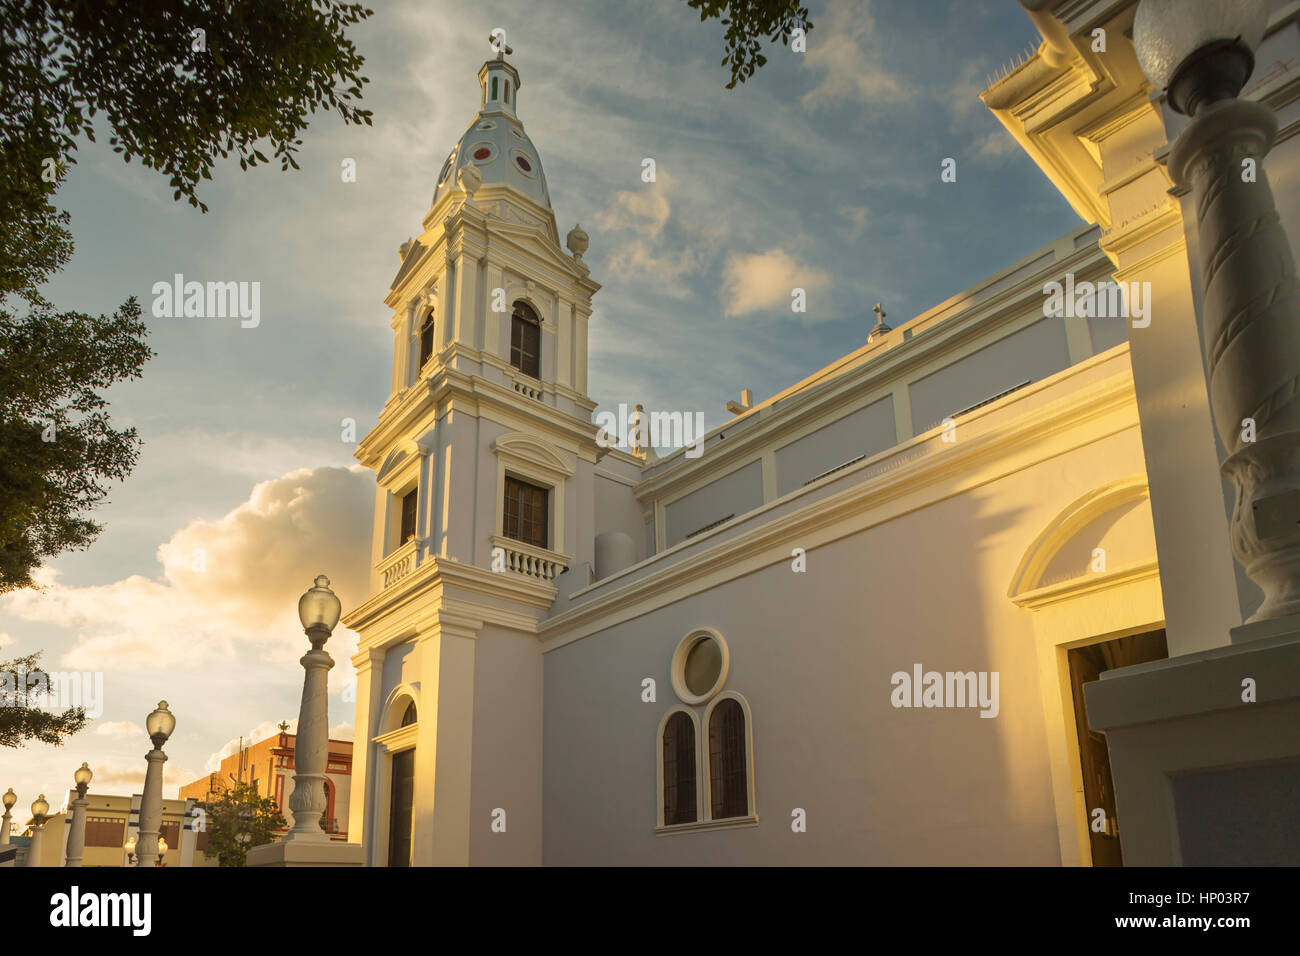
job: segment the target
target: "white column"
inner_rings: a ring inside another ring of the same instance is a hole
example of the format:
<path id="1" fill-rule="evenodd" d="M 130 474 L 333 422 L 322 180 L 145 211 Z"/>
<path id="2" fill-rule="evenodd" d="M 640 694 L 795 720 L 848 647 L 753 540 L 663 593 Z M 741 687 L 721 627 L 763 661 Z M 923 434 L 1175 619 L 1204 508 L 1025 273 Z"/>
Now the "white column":
<path id="1" fill-rule="evenodd" d="M 469 865 L 470 859 L 470 805 L 472 766 L 475 643 L 480 622 L 452 622 L 441 616 L 434 630 L 421 639 L 419 734 L 416 753 L 417 769 L 413 860 L 416 865 Z M 480 823 L 486 828 L 492 822 L 486 819 Z"/>
<path id="2" fill-rule="evenodd" d="M 371 799 L 375 774 L 373 738 L 377 730 L 382 688 L 377 669 L 381 667 L 385 653 L 383 649 L 370 648 L 359 652 L 351 659 L 356 671 L 356 709 L 354 719 L 355 728 L 351 774 L 348 831 L 349 839 L 371 849 L 373 842 L 375 812 L 379 812 Z"/>
<path id="3" fill-rule="evenodd" d="M 293 825 L 282 842 L 329 842 L 329 836 L 319 825 L 327 804 L 324 783 L 328 754 L 328 673 L 335 663 L 322 646 L 330 635 L 330 630 L 322 625 L 315 625 L 307 632 L 313 647 L 299 661 L 306 670 L 295 743 L 295 763 L 294 788 L 290 798 Z"/>
<path id="4" fill-rule="evenodd" d="M 25 865 L 29 867 L 41 866 L 40 861 L 42 850 L 42 839 L 45 827 L 44 819 L 36 820 L 33 829 L 33 833 L 29 843 Z"/>
<path id="5" fill-rule="evenodd" d="M 1300 614 L 1300 320 L 1300 290 L 1290 244 L 1279 219 L 1262 163 L 1277 134 L 1277 121 L 1271 109 L 1253 101 L 1227 99 L 1200 109 L 1172 146 L 1168 165 L 1175 182 L 1191 189 L 1197 212 L 1201 279 L 1204 291 L 1201 317 L 1212 408 L 1218 433 L 1229 453 L 1221 471 L 1238 489 L 1229 531 L 1233 554 L 1263 591 L 1265 600 L 1248 624 Z M 1242 171 L 1249 163 L 1253 177 Z"/>
<path id="6" fill-rule="evenodd" d="M 78 797 L 71 802 L 71 810 L 72 814 L 69 832 L 65 867 L 81 867 L 84 855 L 87 799 L 84 788 L 78 787 Z"/>
<path id="7" fill-rule="evenodd" d="M 163 765 L 168 756 L 156 745 L 146 756 L 147 768 L 140 809 L 140 825 L 136 848 L 137 866 L 142 867 L 156 866 L 158 858 L 158 847 L 162 810 Z"/>

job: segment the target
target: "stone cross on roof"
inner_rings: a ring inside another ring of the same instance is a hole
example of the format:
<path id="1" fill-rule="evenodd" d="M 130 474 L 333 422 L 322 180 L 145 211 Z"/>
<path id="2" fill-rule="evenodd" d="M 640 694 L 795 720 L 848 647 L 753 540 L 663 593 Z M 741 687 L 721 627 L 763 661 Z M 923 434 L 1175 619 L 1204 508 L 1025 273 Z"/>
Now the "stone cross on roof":
<path id="1" fill-rule="evenodd" d="M 885 323 L 886 314 L 882 307 L 881 303 L 877 302 L 873 310 L 877 317 L 877 321 L 874 326 L 870 331 L 868 337 L 868 342 L 873 341 L 891 331 L 891 327 Z"/>

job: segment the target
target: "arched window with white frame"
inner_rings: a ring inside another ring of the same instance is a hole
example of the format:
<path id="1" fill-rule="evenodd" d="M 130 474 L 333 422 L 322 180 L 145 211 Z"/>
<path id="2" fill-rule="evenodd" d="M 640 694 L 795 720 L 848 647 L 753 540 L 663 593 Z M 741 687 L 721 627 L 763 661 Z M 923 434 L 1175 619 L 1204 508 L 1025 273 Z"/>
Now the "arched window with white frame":
<path id="1" fill-rule="evenodd" d="M 659 738 L 660 754 L 660 794 L 661 826 L 673 826 L 695 822 L 699 819 L 698 808 L 698 782 L 697 725 L 694 715 L 686 709 L 678 709 L 669 713 L 661 725 Z"/>
<path id="2" fill-rule="evenodd" d="M 708 759 L 708 804 L 710 821 L 755 817 L 752 727 L 752 718 L 747 701 L 739 693 L 728 691 L 719 695 L 710 703 L 705 716 Z"/>

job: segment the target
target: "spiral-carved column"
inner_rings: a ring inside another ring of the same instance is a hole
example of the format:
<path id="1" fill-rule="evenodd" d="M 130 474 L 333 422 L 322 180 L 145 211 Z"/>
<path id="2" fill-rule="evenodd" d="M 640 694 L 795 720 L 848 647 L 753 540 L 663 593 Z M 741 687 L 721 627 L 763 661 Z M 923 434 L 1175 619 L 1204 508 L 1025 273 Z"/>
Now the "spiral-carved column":
<path id="1" fill-rule="evenodd" d="M 1300 614 L 1300 294 L 1293 255 L 1261 163 L 1276 137 L 1277 123 L 1271 110 L 1253 101 L 1227 99 L 1202 107 L 1173 145 L 1168 166 L 1175 183 L 1192 191 L 1198 220 L 1201 280 L 1203 285 L 1202 326 L 1211 401 L 1217 429 L 1229 455 L 1221 471 L 1237 490 L 1230 531 L 1233 553 L 1266 596 L 1251 622 Z"/>

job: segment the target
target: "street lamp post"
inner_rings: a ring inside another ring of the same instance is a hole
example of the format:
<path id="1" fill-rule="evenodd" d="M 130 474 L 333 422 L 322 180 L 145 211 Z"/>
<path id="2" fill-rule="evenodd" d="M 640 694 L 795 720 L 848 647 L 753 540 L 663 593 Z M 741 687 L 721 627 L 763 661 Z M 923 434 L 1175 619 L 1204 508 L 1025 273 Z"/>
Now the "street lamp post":
<path id="1" fill-rule="evenodd" d="M 1154 85 L 1167 90 L 1170 106 L 1192 119 L 1172 145 L 1168 166 L 1175 184 L 1191 191 L 1196 211 L 1203 296 L 1201 322 L 1215 425 L 1229 454 L 1220 471 L 1237 488 L 1229 536 L 1235 557 L 1264 592 L 1264 602 L 1243 628 L 1234 631 L 1233 642 L 1275 634 L 1289 625 L 1277 620 L 1300 614 L 1300 294 L 1291 247 L 1278 216 L 1262 163 L 1279 130 L 1273 111 L 1263 104 L 1237 98 L 1254 68 L 1254 51 L 1263 39 L 1271 0 L 1143 0 L 1134 19 L 1134 44 L 1143 70 Z"/>
<path id="2" fill-rule="evenodd" d="M 33 822 L 32 836 L 29 843 L 26 865 L 30 867 L 40 866 L 45 819 L 50 806 L 41 793 L 31 805 L 31 810 Z"/>
<path id="3" fill-rule="evenodd" d="M 77 797 L 71 804 L 72 814 L 68 839 L 66 867 L 80 867 L 84 856 L 87 800 L 86 798 L 88 786 L 94 776 L 86 761 L 74 774 L 74 780 L 76 785 Z"/>
<path id="4" fill-rule="evenodd" d="M 9 788 L 2 797 L 4 810 L 3 815 L 0 819 L 0 846 L 10 845 L 11 819 L 11 810 L 17 801 L 17 797 L 13 789 Z"/>
<path id="5" fill-rule="evenodd" d="M 159 850 L 158 845 L 162 811 L 163 765 L 168 758 L 161 748 L 175 728 L 175 720 L 164 699 L 146 719 L 146 730 L 153 744 L 153 749 L 145 756 L 148 763 L 140 810 L 140 826 L 136 854 L 138 867 L 151 867 L 157 864 Z"/>
<path id="6" fill-rule="evenodd" d="M 314 586 L 302 595 L 299 601 L 300 620 L 312 646 L 299 661 L 306 670 L 295 743 L 295 765 L 294 788 L 290 798 L 290 807 L 294 820 L 292 828 L 282 840 L 287 843 L 299 841 L 320 842 L 330 840 L 320 824 L 326 805 L 324 785 L 328 754 L 328 672 L 335 664 L 323 647 L 337 623 L 341 612 L 341 603 L 329 586 L 329 579 L 323 574 L 315 579 Z"/>

